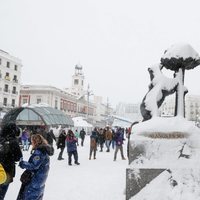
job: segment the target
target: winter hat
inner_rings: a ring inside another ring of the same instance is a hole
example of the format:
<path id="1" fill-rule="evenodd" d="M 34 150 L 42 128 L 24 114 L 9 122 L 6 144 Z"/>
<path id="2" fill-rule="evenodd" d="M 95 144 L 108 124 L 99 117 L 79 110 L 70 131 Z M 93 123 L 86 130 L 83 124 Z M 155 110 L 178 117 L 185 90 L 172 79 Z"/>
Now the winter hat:
<path id="1" fill-rule="evenodd" d="M 19 136 L 20 134 L 20 130 L 16 125 L 14 122 L 10 122 L 10 123 L 4 125 L 1 132 L 1 136 L 3 137 L 7 137 L 11 136 L 12 137 Z"/>

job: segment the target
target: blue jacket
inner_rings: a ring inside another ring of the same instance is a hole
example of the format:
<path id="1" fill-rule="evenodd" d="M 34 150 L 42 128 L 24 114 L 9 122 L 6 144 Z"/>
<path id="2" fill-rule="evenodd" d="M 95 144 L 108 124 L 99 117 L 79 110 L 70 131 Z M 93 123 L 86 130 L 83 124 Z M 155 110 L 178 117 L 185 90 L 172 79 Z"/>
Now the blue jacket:
<path id="1" fill-rule="evenodd" d="M 24 141 L 28 140 L 29 136 L 28 138 L 28 133 L 25 131 L 23 131 L 21 136 L 21 140 L 26 140 Z"/>
<path id="2" fill-rule="evenodd" d="M 68 154 L 70 152 L 76 151 L 77 149 L 77 144 L 76 146 L 77 140 L 74 136 L 70 137 L 72 136 L 67 136 L 66 140 L 67 150 Z"/>
<path id="3" fill-rule="evenodd" d="M 26 184 L 23 194 L 23 200 L 42 200 L 43 195 L 45 186 L 45 183 L 48 175 L 50 162 L 49 155 L 52 155 L 51 152 L 52 151 L 50 146 L 48 145 L 41 145 L 36 149 L 29 159 L 27 163 L 27 161 L 22 161 L 19 163 L 20 167 L 24 169 L 30 170 L 35 173 L 34 174 L 31 181 L 27 186 Z"/>
<path id="4" fill-rule="evenodd" d="M 94 131 L 96 130 L 92 131 L 90 138 L 92 139 L 93 137 L 96 141 L 97 143 L 98 141 L 98 135 L 96 131 Z"/>
<path id="5" fill-rule="evenodd" d="M 123 132 L 120 130 L 119 129 L 116 133 L 115 138 L 116 144 L 117 146 L 121 146 L 123 144 L 124 136 Z"/>

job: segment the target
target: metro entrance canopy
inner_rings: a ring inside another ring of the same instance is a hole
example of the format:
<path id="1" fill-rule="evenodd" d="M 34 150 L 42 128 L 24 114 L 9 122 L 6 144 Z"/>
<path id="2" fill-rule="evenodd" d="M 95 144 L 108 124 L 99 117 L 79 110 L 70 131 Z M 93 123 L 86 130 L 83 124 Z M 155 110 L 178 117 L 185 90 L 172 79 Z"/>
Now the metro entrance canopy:
<path id="1" fill-rule="evenodd" d="M 40 104 L 33 104 L 35 105 L 30 105 L 25 107 L 21 107 L 15 108 L 9 111 L 4 117 L 2 121 L 2 125 L 11 122 L 16 122 L 17 125 L 30 125 L 34 126 L 35 125 L 42 125 L 53 126 L 57 125 L 74 126 L 74 123 L 70 116 L 68 116 L 61 111 L 53 108 L 46 105 Z"/>

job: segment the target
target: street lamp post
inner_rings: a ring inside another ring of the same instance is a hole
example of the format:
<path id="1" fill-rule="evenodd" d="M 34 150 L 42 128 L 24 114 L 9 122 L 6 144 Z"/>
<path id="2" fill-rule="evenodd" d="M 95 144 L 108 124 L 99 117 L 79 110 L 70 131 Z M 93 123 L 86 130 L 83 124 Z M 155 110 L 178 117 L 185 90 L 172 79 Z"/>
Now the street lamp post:
<path id="1" fill-rule="evenodd" d="M 89 98 L 92 94 L 93 96 L 93 94 L 92 90 L 88 89 L 90 88 L 88 83 L 87 96 L 87 121 L 89 121 Z"/>

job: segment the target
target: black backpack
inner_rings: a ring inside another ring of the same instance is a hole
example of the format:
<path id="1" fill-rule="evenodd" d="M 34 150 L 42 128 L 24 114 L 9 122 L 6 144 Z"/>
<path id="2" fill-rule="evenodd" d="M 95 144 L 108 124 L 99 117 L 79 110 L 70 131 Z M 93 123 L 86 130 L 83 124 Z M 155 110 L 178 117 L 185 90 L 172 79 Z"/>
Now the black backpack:
<path id="1" fill-rule="evenodd" d="M 3 164 L 4 164 L 6 158 L 10 151 L 10 142 L 4 138 L 0 137 L 0 163 Z"/>

